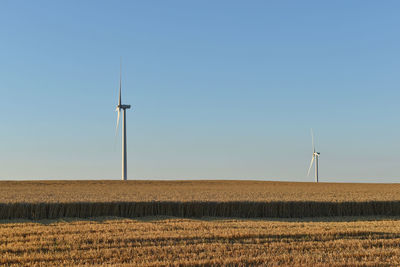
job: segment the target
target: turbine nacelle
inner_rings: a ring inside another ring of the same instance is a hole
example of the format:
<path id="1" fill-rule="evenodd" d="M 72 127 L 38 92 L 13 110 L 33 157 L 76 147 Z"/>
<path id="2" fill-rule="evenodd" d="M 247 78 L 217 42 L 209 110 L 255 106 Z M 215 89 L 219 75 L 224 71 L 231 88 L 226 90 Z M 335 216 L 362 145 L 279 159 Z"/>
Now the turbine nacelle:
<path id="1" fill-rule="evenodd" d="M 117 110 L 120 109 L 130 109 L 131 107 L 131 105 L 117 105 Z"/>

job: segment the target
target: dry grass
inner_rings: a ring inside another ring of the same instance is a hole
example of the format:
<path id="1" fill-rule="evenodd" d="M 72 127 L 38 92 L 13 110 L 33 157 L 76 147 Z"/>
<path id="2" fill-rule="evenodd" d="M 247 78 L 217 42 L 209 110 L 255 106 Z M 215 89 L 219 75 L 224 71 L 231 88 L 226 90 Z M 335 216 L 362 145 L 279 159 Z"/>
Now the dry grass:
<path id="1" fill-rule="evenodd" d="M 251 265 L 324 266 L 400 266 L 400 227 L 399 218 L 374 221 L 302 221 L 225 220 L 153 219 L 143 220 L 105 220 L 71 221 L 8 222 L 0 224 L 0 266 L 24 266 L 43 265 L 48 266 L 96 264 L 105 264 L 137 266 L 168 266 L 223 265 L 246 266 Z"/>
<path id="2" fill-rule="evenodd" d="M 346 202 L 385 201 L 400 201 L 400 184 L 357 184 L 323 183 L 318 184 L 312 183 L 246 181 L 120 181 L 12 181 L 1 181 L 0 186 L 0 203 L 17 203 L 25 202 L 29 203 L 48 202 L 107 202 L 111 201 L 118 202 L 143 202 L 156 201 L 189 202 L 197 201 L 220 202 L 246 201 L 255 202 L 286 201 Z"/>

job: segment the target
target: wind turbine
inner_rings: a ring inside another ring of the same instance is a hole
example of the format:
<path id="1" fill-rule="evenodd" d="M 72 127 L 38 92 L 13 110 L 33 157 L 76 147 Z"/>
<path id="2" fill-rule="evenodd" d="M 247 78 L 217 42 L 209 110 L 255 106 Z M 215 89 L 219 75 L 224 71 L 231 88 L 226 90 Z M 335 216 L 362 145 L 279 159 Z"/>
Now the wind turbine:
<path id="1" fill-rule="evenodd" d="M 315 146 L 314 143 L 314 136 L 313 131 L 311 128 L 312 145 L 312 150 L 313 152 L 311 161 L 308 172 L 308 177 L 315 159 L 315 182 L 319 183 L 318 182 L 318 164 L 320 153 L 321 152 L 316 152 Z"/>
<path id="2" fill-rule="evenodd" d="M 117 118 L 116 135 L 118 132 L 120 117 L 121 110 L 123 110 L 123 116 L 122 121 L 123 119 L 122 130 L 122 180 L 127 180 L 127 148 L 126 127 L 126 110 L 131 108 L 131 105 L 122 104 L 122 74 L 122 63 L 120 63 L 120 74 L 119 93 L 119 97 L 118 104 L 116 110 L 118 113 Z"/>

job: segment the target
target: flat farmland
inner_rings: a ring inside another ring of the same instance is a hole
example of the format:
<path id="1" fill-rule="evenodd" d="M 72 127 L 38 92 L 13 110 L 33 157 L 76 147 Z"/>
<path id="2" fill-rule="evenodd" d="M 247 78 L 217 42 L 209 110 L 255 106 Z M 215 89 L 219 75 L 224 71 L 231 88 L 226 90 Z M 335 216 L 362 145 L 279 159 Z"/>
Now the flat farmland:
<path id="1" fill-rule="evenodd" d="M 247 181 L 219 181 L 214 180 L 210 181 L 0 181 L 0 203 L 24 203 L 60 202 L 64 203 L 71 202 L 116 202 L 120 201 L 131 202 L 141 202 L 162 201 L 185 202 L 201 201 L 214 202 L 230 202 L 234 201 L 243 202 L 299 201 L 336 202 L 396 201 L 400 201 L 400 184 L 373 184 L 339 183 L 323 183 L 281 182 Z"/>
<path id="2" fill-rule="evenodd" d="M 272 266 L 400 266 L 400 188 L 399 184 L 354 184 L 235 181 L 24 181 L 20 182 L 0 182 L 0 266 L 40 266 L 103 265 L 128 266 L 247 266 L 251 265 Z"/>
<path id="3" fill-rule="evenodd" d="M 260 218 L 294 218 L 344 216 L 400 216 L 400 184 L 359 184 L 272 182 L 252 181 L 28 181 L 10 182 L 2 181 L 0 185 L 0 219 L 54 219 L 68 217 L 77 217 L 81 218 L 105 216 L 132 218 L 154 216 L 172 216 L 186 218 L 217 217 Z"/>
<path id="4" fill-rule="evenodd" d="M 246 266 L 253 265 L 274 266 L 278 265 L 293 266 L 400 266 L 400 217 L 386 218 L 338 218 L 331 220 L 322 219 L 314 220 L 247 220 L 210 218 L 200 220 L 152 217 L 139 220 L 135 219 L 99 218 L 88 220 L 56 220 L 22 221 L 16 222 L 4 221 L 0 222 L 0 266 L 51 266 L 92 265 L 137 266 L 183 266 L 216 265 Z"/>

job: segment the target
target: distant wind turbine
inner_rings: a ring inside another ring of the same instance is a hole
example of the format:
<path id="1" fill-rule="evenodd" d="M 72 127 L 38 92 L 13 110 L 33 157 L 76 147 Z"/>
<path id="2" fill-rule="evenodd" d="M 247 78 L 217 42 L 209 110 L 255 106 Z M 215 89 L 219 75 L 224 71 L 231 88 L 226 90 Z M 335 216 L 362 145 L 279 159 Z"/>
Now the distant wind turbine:
<path id="1" fill-rule="evenodd" d="M 122 130 L 122 180 L 127 180 L 127 153 L 126 122 L 126 109 L 130 109 L 131 105 L 122 104 L 122 91 L 121 93 L 122 87 L 122 63 L 120 63 L 120 74 L 119 93 L 119 97 L 118 104 L 116 110 L 118 112 L 117 119 L 116 134 L 118 133 L 120 114 L 121 110 L 123 110 L 123 116 L 122 121 L 123 119 Z"/>
<path id="2" fill-rule="evenodd" d="M 314 136 L 313 131 L 311 128 L 312 145 L 312 152 L 313 150 L 311 162 L 308 171 L 308 177 L 315 159 L 315 182 L 319 183 L 318 182 L 318 164 L 320 153 L 321 152 L 316 152 L 315 146 L 314 143 Z"/>

